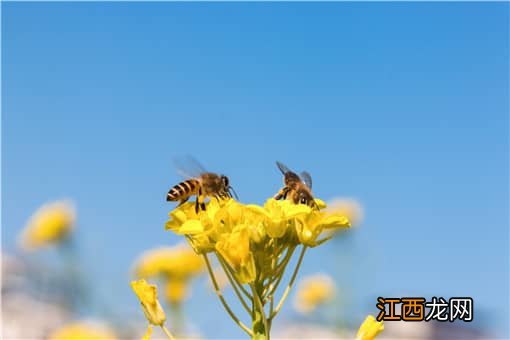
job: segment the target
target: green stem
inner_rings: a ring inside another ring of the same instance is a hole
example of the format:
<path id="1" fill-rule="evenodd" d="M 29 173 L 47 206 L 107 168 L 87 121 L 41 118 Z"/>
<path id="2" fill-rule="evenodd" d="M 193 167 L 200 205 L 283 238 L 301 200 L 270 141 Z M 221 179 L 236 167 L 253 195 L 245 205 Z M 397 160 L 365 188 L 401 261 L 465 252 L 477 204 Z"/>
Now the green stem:
<path id="1" fill-rule="evenodd" d="M 284 256 L 283 257 L 282 261 L 279 262 L 281 263 L 276 263 L 273 272 L 273 276 L 275 277 L 285 269 L 286 265 L 291 257 L 295 248 L 295 246 L 290 247 L 292 248 L 288 248 Z"/>
<path id="2" fill-rule="evenodd" d="M 234 269 L 231 266 L 220 254 L 216 252 L 216 255 L 225 272 L 229 272 L 237 284 L 237 286 L 244 295 L 250 300 L 252 300 L 252 296 L 250 294 L 242 285 L 236 278 L 234 273 L 235 273 Z M 229 271 L 225 270 L 225 266 L 227 270 Z"/>
<path id="3" fill-rule="evenodd" d="M 240 292 L 238 286 L 236 285 L 240 284 L 235 278 L 235 277 L 226 266 L 223 260 L 219 255 L 218 259 L 226 275 L 238 298 L 248 314 L 251 314 L 251 310 L 248 306 Z M 239 288 L 243 288 L 242 286 Z M 250 299 L 251 301 L 251 297 L 250 295 Z"/>
<path id="4" fill-rule="evenodd" d="M 178 336 L 185 334 L 184 333 L 184 328 L 185 323 L 184 316 L 182 310 L 182 304 L 180 303 L 171 303 L 170 306 L 170 311 L 172 319 L 171 318 L 173 327 L 170 327 L 174 333 Z"/>
<path id="5" fill-rule="evenodd" d="M 161 327 L 161 328 L 164 332 L 168 338 L 170 340 L 175 340 L 175 339 L 169 331 L 164 325 L 163 323 L 160 327 Z"/>
<path id="6" fill-rule="evenodd" d="M 277 315 L 280 310 L 290 291 L 296 278 L 298 272 L 307 248 L 307 246 L 303 246 L 302 250 L 301 252 L 297 263 L 291 278 L 276 308 L 269 318 L 271 321 Z"/>
<path id="7" fill-rule="evenodd" d="M 295 247 L 291 248 L 293 249 L 289 249 L 284 260 L 282 260 L 282 264 L 284 264 L 283 268 L 278 274 L 278 276 L 276 276 L 269 282 L 271 283 L 268 287 L 264 292 L 263 295 L 264 303 L 268 302 L 269 297 L 273 295 L 278 287 L 284 275 L 284 273 L 285 269 L 293 254 L 295 249 Z"/>
<path id="8" fill-rule="evenodd" d="M 264 306 L 261 301 L 261 299 L 259 295 L 259 291 L 263 290 L 261 289 L 257 289 L 254 284 L 250 284 L 250 286 L 252 290 L 252 294 L 254 297 L 254 304 L 256 308 L 260 314 L 263 326 L 263 333 L 267 340 L 268 338 L 269 340 L 269 327 L 267 318 L 265 314 Z"/>
<path id="9" fill-rule="evenodd" d="M 252 306 L 252 330 L 253 334 L 252 336 L 252 340 L 268 340 L 270 331 L 269 330 L 269 325 L 267 317 L 266 317 L 263 305 L 260 299 L 260 295 L 262 291 L 263 285 L 259 283 L 251 283 L 250 286 L 252 290 L 253 295 Z"/>
<path id="10" fill-rule="evenodd" d="M 207 256 L 207 254 L 203 254 L 203 257 L 206 263 L 208 271 L 214 287 L 216 293 L 226 311 L 236 324 L 250 336 L 253 336 L 253 332 L 243 323 L 236 316 L 228 305 L 221 292 L 218 285 L 211 266 L 209 260 Z"/>

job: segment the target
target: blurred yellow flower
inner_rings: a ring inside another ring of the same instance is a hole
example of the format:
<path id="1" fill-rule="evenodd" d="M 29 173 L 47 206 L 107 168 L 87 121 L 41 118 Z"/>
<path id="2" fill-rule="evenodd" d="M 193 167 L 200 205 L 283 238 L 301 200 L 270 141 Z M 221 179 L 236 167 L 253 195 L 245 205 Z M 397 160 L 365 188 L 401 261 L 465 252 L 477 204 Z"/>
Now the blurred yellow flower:
<path id="1" fill-rule="evenodd" d="M 186 299 L 189 297 L 189 284 L 186 280 L 178 279 L 168 279 L 165 285 L 165 297 L 169 304 L 174 305 L 178 305 L 182 303 Z"/>
<path id="2" fill-rule="evenodd" d="M 353 199 L 347 198 L 335 198 L 328 202 L 328 205 L 326 211 L 341 214 L 347 217 L 353 226 L 358 225 L 362 222 L 364 213 L 361 204 L 357 201 Z"/>
<path id="3" fill-rule="evenodd" d="M 21 234 L 19 241 L 21 247 L 26 250 L 33 250 L 53 244 L 58 244 L 68 237 L 72 231 L 74 226 L 76 216 L 74 207 L 72 203 L 68 201 L 56 201 L 42 206 L 32 215 Z"/>
<path id="4" fill-rule="evenodd" d="M 203 272 L 205 266 L 202 258 L 195 253 L 191 248 L 185 244 L 181 244 L 171 247 L 161 247 L 144 252 L 135 263 L 134 270 L 136 276 L 140 278 L 147 278 L 157 276 L 161 276 L 180 279 L 186 279 L 197 275 Z"/>
<path id="5" fill-rule="evenodd" d="M 165 295 L 166 301 L 170 304 L 179 304 L 189 297 L 190 287 L 190 280 L 194 277 L 203 273 L 205 265 L 203 259 L 199 256 L 186 244 L 181 244 L 171 247 L 161 247 L 144 252 L 135 263 L 134 270 L 135 274 L 138 278 L 161 277 L 165 282 Z"/>
<path id="6" fill-rule="evenodd" d="M 66 325 L 56 330 L 50 334 L 48 338 L 51 340 L 85 340 L 83 339 L 91 340 L 95 339 L 106 340 L 113 340 L 117 338 L 114 333 L 106 327 L 104 326 L 89 322 L 75 322 Z"/>
<path id="7" fill-rule="evenodd" d="M 359 340 L 371 340 L 375 338 L 378 334 L 384 330 L 384 326 L 383 321 L 379 322 L 371 315 L 370 315 L 368 316 L 367 316 L 363 323 L 360 327 L 357 333 L 356 339 Z"/>
<path id="8" fill-rule="evenodd" d="M 151 324 L 159 326 L 163 325 L 166 319 L 165 314 L 157 298 L 157 286 L 148 284 L 144 279 L 139 280 L 131 282 L 131 286 L 140 301 L 145 315 L 147 319 Z"/>
<path id="9" fill-rule="evenodd" d="M 323 274 L 317 274 L 303 278 L 299 285 L 298 285 L 294 302 L 294 306 L 297 311 L 304 314 L 310 313 L 317 309 L 319 306 L 332 301 L 335 295 L 335 286 L 333 281 L 330 276 Z"/>

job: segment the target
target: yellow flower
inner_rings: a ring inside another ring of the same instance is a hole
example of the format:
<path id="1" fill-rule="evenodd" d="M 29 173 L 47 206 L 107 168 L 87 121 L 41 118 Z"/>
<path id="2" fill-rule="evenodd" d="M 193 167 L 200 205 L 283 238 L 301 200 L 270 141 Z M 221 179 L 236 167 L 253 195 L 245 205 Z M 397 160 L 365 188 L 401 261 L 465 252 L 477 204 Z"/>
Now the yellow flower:
<path id="1" fill-rule="evenodd" d="M 165 289 L 165 295 L 166 299 L 170 305 L 178 305 L 184 301 L 185 299 L 189 297 L 189 291 L 188 287 L 189 283 L 187 280 L 177 279 L 169 279 L 166 284 Z"/>
<path id="2" fill-rule="evenodd" d="M 248 228 L 243 225 L 239 225 L 236 230 L 231 233 L 224 235 L 223 239 L 216 244 L 216 249 L 235 270 L 238 278 L 241 283 L 248 283 L 254 281 L 256 273 L 255 264 L 252 252 L 250 250 L 250 234 Z"/>
<path id="3" fill-rule="evenodd" d="M 375 338 L 378 334 L 384 330 L 384 326 L 383 321 L 379 322 L 371 315 L 370 315 L 368 316 L 367 316 L 363 323 L 360 327 L 357 333 L 356 339 L 359 340 L 371 340 Z"/>
<path id="4" fill-rule="evenodd" d="M 305 245 L 313 247 L 318 245 L 322 240 L 317 240 L 323 231 L 334 230 L 340 228 L 350 228 L 350 223 L 346 216 L 336 213 L 330 213 L 314 210 L 312 210 L 309 214 L 297 217 L 296 230 L 300 242 Z"/>
<path id="5" fill-rule="evenodd" d="M 261 216 L 265 216 L 265 228 L 268 236 L 272 238 L 279 238 L 283 237 L 288 229 L 291 219 L 310 213 L 311 209 L 308 206 L 300 204 L 294 204 L 287 200 L 279 201 L 271 198 L 266 201 L 264 208 L 262 208 L 256 205 L 249 205 L 245 207 L 250 210 L 257 213 Z"/>
<path id="6" fill-rule="evenodd" d="M 163 247 L 150 250 L 142 254 L 140 258 L 136 261 L 134 270 L 137 277 L 141 278 L 145 278 L 157 276 L 162 276 L 181 279 L 190 278 L 199 274 L 204 270 L 204 264 L 202 258 L 199 256 L 188 246 L 184 244 L 179 244 L 173 247 Z"/>
<path id="7" fill-rule="evenodd" d="M 33 250 L 53 244 L 58 244 L 69 236 L 73 229 L 75 221 L 75 210 L 73 204 L 67 201 L 56 201 L 56 202 L 45 204 L 36 211 L 29 220 L 20 237 L 20 246 L 26 250 Z"/>
<path id="8" fill-rule="evenodd" d="M 56 330 L 50 334 L 49 339 L 52 340 L 85 340 L 83 339 L 91 340 L 95 339 L 106 340 L 113 340 L 117 338 L 112 331 L 105 327 L 100 325 L 89 322 L 75 322 L 66 325 Z"/>
<path id="9" fill-rule="evenodd" d="M 131 282 L 131 286 L 140 301 L 145 315 L 147 319 L 151 324 L 159 326 L 163 325 L 166 319 L 165 314 L 157 298 L 157 286 L 148 284 L 144 279 L 139 280 Z"/>
<path id="10" fill-rule="evenodd" d="M 225 209 L 235 201 L 231 199 L 219 202 L 215 200 L 206 203 L 206 210 L 195 213 L 195 204 L 190 202 L 183 204 L 175 209 L 169 214 L 171 218 L 165 225 L 165 229 L 170 230 L 179 235 L 185 235 L 189 236 L 188 240 L 196 253 L 200 254 L 209 252 L 214 250 L 214 240 L 217 236 L 218 228 L 220 224 L 219 215 L 219 211 Z"/>
<path id="11" fill-rule="evenodd" d="M 323 231 L 350 226 L 347 217 L 341 214 L 324 212 L 302 204 L 294 204 L 288 200 L 278 201 L 271 198 L 266 201 L 263 207 L 256 205 L 244 205 L 232 199 L 218 201 L 214 199 L 207 203 L 205 211 L 195 212 L 195 204 L 187 203 L 178 207 L 170 213 L 170 218 L 165 227 L 180 235 L 185 235 L 195 252 L 202 254 L 214 252 L 222 256 L 233 270 L 233 274 L 240 283 L 252 283 L 257 278 L 262 281 L 276 279 L 275 275 L 279 275 L 283 267 L 277 267 L 278 261 L 285 261 L 284 254 L 291 253 L 296 246 L 300 243 L 307 246 L 316 246 L 326 239 L 319 239 Z M 316 199 L 317 206 L 322 209 L 326 206 L 323 201 Z M 284 268 L 288 261 L 283 264 Z"/>
<path id="12" fill-rule="evenodd" d="M 322 274 L 319 274 L 307 277 L 302 280 L 297 288 L 296 296 L 294 301 L 294 305 L 297 311 L 306 314 L 312 312 L 319 306 L 331 301 L 335 295 L 335 286 L 333 281 L 329 276 Z"/>
<path id="13" fill-rule="evenodd" d="M 171 218 L 166 224 L 165 228 L 171 230 L 180 235 L 194 235 L 205 231 L 212 227 L 216 213 L 225 205 L 233 202 L 233 200 L 222 201 L 221 203 L 215 200 L 206 203 L 206 211 L 201 211 L 197 214 L 195 210 L 195 203 L 189 202 L 183 204 L 177 207 L 169 214 Z"/>

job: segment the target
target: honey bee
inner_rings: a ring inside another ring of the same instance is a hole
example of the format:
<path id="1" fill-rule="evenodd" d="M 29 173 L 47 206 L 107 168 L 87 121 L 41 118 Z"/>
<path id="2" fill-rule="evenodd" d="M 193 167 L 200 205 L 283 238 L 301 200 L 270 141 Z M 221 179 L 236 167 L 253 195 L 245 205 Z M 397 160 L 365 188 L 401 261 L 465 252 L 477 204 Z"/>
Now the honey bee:
<path id="1" fill-rule="evenodd" d="M 312 180 L 310 174 L 305 171 L 298 175 L 283 164 L 277 161 L 276 164 L 284 176 L 284 186 L 274 197 L 275 200 L 285 199 L 289 200 L 295 204 L 304 204 L 314 208 L 318 208 L 311 191 L 312 185 Z"/>
<path id="2" fill-rule="evenodd" d="M 199 163 L 192 159 L 190 159 L 194 168 L 194 175 L 189 175 L 185 172 L 181 170 L 179 172 L 189 179 L 187 179 L 174 186 L 168 191 L 166 201 L 179 201 L 179 206 L 188 201 L 191 196 L 196 196 L 195 205 L 195 210 L 197 214 L 200 210 L 206 210 L 204 199 L 208 197 L 213 197 L 219 200 L 231 198 L 233 193 L 236 198 L 238 197 L 229 182 L 229 178 L 224 175 L 205 171 L 204 169 Z"/>

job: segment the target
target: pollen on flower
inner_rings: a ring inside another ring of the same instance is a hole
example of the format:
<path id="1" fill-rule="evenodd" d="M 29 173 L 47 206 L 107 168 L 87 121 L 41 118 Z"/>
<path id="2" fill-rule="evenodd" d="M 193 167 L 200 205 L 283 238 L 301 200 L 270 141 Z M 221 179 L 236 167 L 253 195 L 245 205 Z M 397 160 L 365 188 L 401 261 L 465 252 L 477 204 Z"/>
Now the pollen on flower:
<path id="1" fill-rule="evenodd" d="M 76 216 L 74 205 L 68 201 L 56 201 L 42 206 L 31 216 L 20 236 L 19 243 L 22 249 L 29 251 L 34 250 L 51 245 L 60 243 L 70 235 L 74 227 Z"/>

